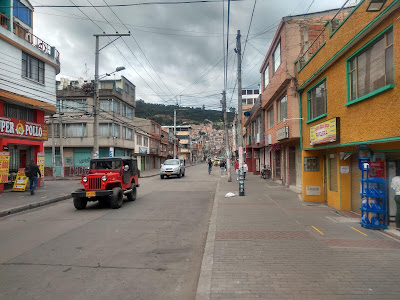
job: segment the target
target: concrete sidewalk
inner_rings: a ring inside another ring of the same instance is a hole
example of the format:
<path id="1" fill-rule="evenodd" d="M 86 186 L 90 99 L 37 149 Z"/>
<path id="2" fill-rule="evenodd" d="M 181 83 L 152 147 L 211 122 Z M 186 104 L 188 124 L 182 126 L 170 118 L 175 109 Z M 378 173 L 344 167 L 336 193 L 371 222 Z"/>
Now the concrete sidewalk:
<path id="1" fill-rule="evenodd" d="M 0 217 L 2 217 L 26 210 L 35 208 L 71 198 L 71 192 L 75 191 L 79 186 L 80 178 L 68 178 L 52 180 L 54 179 L 45 177 L 44 186 L 37 189 L 34 195 L 30 195 L 29 186 L 25 192 L 6 191 L 0 195 Z M 147 171 L 141 171 L 141 179 L 150 177 L 159 176 L 159 168 Z"/>
<path id="2" fill-rule="evenodd" d="M 400 292 L 400 241 L 384 235 L 378 231 L 364 229 L 359 224 L 359 218 L 348 216 L 322 204 L 302 202 L 297 194 L 282 186 L 249 174 L 245 182 L 245 197 L 224 198 L 226 192 L 234 192 L 238 195 L 238 183 L 232 175 L 233 182 L 228 184 L 226 175 L 221 178 L 217 188 L 201 270 L 196 299 L 323 299 L 398 299 Z"/>

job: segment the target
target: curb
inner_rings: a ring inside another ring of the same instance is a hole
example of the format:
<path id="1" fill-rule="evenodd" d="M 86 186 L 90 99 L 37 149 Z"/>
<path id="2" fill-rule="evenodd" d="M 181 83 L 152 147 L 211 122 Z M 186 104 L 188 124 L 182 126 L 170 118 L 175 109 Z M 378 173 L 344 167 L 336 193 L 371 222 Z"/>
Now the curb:
<path id="1" fill-rule="evenodd" d="M 220 176 L 217 184 L 211 216 L 208 230 L 206 243 L 203 256 L 198 284 L 196 294 L 195 300 L 210 300 L 211 284 L 213 264 L 213 260 L 215 244 L 215 239 L 217 223 L 218 201 L 220 186 Z"/>
<path id="2" fill-rule="evenodd" d="M 47 200 L 28 204 L 0 211 L 0 217 L 4 217 L 13 214 L 27 210 L 28 210 L 44 206 L 71 198 L 71 195 L 66 195 L 68 196 L 63 196 L 52 199 Z"/>

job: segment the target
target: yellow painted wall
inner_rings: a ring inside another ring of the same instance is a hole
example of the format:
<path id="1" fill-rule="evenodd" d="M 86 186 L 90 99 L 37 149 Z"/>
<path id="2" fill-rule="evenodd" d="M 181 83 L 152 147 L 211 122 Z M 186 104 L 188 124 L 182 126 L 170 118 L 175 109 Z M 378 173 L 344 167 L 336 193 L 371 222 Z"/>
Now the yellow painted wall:
<path id="1" fill-rule="evenodd" d="M 340 117 L 340 144 L 396 137 L 400 137 L 399 125 L 400 121 L 400 116 L 398 112 L 400 107 L 400 78 L 399 74 L 400 70 L 400 21 L 395 19 L 400 15 L 400 7 L 385 19 L 374 29 L 347 51 L 342 53 L 338 60 L 320 75 L 309 82 L 301 94 L 302 99 L 303 135 L 303 149 L 310 149 L 310 127 L 335 117 Z M 390 25 L 393 25 L 395 72 L 395 87 L 380 94 L 348 106 L 344 106 L 347 102 L 346 59 Z M 370 13 L 364 12 L 369 1 L 365 1 L 343 25 L 297 76 L 299 86 L 309 78 L 336 53 L 340 50 L 342 46 L 364 27 L 378 13 Z M 327 90 L 327 116 L 306 125 L 307 117 L 307 90 L 326 76 Z M 385 7 L 393 2 L 388 1 Z"/>
<path id="2" fill-rule="evenodd" d="M 323 164 L 324 164 L 322 156 L 320 155 L 318 151 L 302 151 L 302 164 L 303 168 L 302 173 L 303 182 L 302 187 L 302 197 L 303 201 L 310 202 L 325 202 L 325 196 L 323 181 L 323 172 L 324 168 Z M 311 157 L 314 156 L 319 156 L 319 171 L 316 172 L 304 171 L 304 157 Z M 318 195 L 306 195 L 307 186 L 320 186 L 321 190 L 321 194 L 317 196 Z"/>

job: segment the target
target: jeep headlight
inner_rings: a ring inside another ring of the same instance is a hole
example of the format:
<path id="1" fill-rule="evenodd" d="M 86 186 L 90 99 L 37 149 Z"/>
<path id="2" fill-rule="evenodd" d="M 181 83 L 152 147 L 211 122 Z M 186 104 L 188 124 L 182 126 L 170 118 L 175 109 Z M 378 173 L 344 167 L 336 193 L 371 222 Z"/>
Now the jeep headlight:
<path id="1" fill-rule="evenodd" d="M 85 175 L 82 179 L 82 181 L 86 183 L 88 180 L 88 179 Z"/>
<path id="2" fill-rule="evenodd" d="M 105 175 L 102 176 L 102 181 L 107 181 L 107 176 Z"/>

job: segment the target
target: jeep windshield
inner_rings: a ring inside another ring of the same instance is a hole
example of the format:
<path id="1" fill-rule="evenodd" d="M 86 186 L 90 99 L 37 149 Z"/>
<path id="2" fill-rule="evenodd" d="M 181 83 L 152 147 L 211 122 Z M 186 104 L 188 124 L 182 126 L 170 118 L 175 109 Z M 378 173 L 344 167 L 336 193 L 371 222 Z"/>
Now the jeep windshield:
<path id="1" fill-rule="evenodd" d="M 121 160 L 97 160 L 91 162 L 91 170 L 118 170 L 121 168 L 122 162 Z"/>

